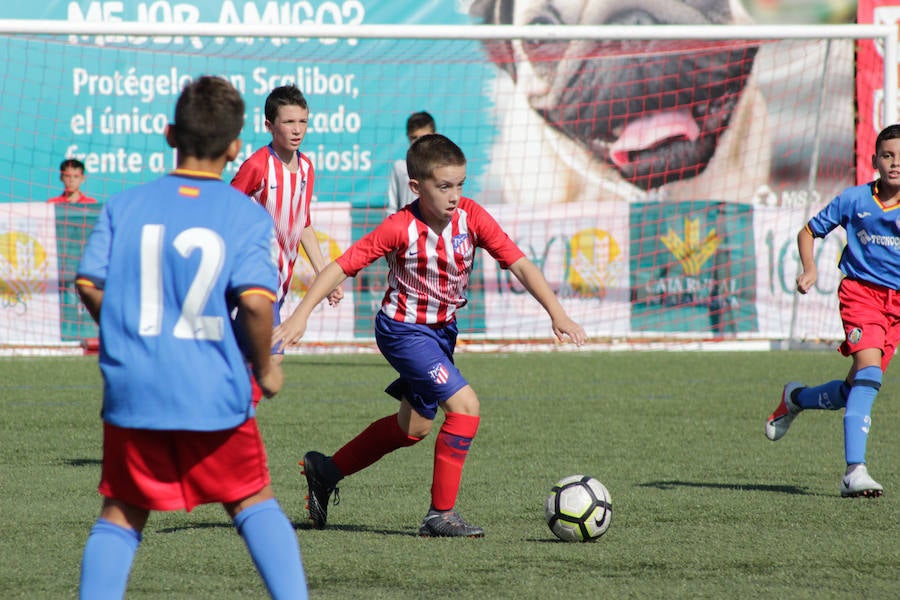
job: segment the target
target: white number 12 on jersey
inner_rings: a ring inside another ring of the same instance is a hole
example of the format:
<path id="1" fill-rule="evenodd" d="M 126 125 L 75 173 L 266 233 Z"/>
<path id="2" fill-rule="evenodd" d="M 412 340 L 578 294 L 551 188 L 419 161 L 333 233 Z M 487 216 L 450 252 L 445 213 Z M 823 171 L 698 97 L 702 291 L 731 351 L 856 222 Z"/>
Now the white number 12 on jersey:
<path id="1" fill-rule="evenodd" d="M 209 229 L 196 227 L 184 230 L 174 238 L 173 245 L 180 255 L 188 259 L 195 249 L 201 252 L 199 267 L 181 303 L 181 313 L 172 332 L 175 338 L 220 341 L 224 336 L 225 321 L 223 317 L 206 316 L 202 314 L 223 266 L 225 253 L 224 241 L 217 233 Z M 161 333 L 164 303 L 162 263 L 164 232 L 164 225 L 145 225 L 142 230 L 141 243 L 141 298 L 139 332 L 141 336 L 155 336 Z"/>

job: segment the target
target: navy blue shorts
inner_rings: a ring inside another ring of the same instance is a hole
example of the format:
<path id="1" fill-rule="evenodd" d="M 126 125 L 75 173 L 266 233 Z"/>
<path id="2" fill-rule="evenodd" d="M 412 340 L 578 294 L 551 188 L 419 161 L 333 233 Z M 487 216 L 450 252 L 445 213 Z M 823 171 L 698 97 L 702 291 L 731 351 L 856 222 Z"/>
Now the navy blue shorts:
<path id="1" fill-rule="evenodd" d="M 233 318 L 232 324 L 238 343 L 245 352 L 248 345 L 245 331 L 240 327 L 237 320 Z M 277 301 L 273 304 L 273 328 L 277 326 L 281 323 L 281 315 L 280 310 L 284 302 L 283 300 Z M 273 355 L 279 354 L 284 355 L 285 353 L 283 346 L 279 346 L 271 350 Z"/>
<path id="2" fill-rule="evenodd" d="M 456 321 L 437 329 L 425 325 L 405 323 L 394 320 L 379 311 L 375 318 L 375 338 L 380 351 L 400 376 L 384 390 L 397 399 L 405 398 L 419 415 L 432 420 L 436 417 L 439 404 L 447 400 L 468 383 L 454 364 L 453 354 L 458 333 Z"/>

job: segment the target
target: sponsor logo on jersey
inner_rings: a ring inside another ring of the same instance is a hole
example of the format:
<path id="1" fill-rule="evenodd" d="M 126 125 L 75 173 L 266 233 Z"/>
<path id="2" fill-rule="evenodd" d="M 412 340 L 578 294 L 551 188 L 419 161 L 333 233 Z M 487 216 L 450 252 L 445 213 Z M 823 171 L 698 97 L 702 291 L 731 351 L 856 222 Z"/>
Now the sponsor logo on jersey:
<path id="1" fill-rule="evenodd" d="M 875 234 L 870 234 L 864 229 L 856 233 L 857 237 L 862 245 L 866 245 L 870 243 L 875 245 L 887 247 L 900 247 L 900 237 L 894 236 Z"/>

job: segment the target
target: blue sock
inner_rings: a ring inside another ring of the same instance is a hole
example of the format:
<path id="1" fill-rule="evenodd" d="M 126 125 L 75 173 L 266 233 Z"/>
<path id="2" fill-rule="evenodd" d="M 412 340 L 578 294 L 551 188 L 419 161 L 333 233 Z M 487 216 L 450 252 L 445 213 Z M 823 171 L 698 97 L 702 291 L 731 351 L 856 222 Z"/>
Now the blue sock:
<path id="1" fill-rule="evenodd" d="M 843 419 L 844 431 L 845 458 L 848 465 L 865 462 L 866 445 L 871 421 L 871 409 L 882 382 L 882 370 L 878 366 L 864 367 L 857 372 L 847 401 L 845 414 Z"/>
<path id="2" fill-rule="evenodd" d="M 137 531 L 114 524 L 107 520 L 99 518 L 92 528 L 84 549 L 81 568 L 79 597 L 84 600 L 110 599 L 121 600 L 124 596 L 133 559 L 141 540 L 141 535 Z"/>
<path id="3" fill-rule="evenodd" d="M 849 393 L 849 387 L 844 380 L 833 380 L 818 386 L 803 388 L 796 394 L 795 403 L 803 409 L 812 409 L 835 410 L 845 407 Z"/>
<path id="4" fill-rule="evenodd" d="M 277 598 L 304 599 L 309 597 L 297 537 L 291 524 L 274 498 L 259 503 L 244 509 L 233 520 L 235 527 L 244 540 L 252 558 L 272 597 Z"/>

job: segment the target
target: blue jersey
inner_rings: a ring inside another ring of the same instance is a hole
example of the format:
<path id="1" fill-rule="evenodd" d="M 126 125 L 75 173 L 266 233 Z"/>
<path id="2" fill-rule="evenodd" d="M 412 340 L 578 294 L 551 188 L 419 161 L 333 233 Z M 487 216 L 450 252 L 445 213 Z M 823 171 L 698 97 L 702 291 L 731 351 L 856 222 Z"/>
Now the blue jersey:
<path id="1" fill-rule="evenodd" d="M 236 427 L 253 415 L 250 378 L 244 354 L 235 337 L 230 316 L 241 293 L 262 293 L 274 299 L 278 285 L 277 246 L 272 219 L 263 208 L 218 178 L 198 172 L 177 171 L 155 181 L 120 193 L 107 201 L 88 240 L 76 277 L 80 283 L 89 283 L 104 291 L 100 315 L 100 367 L 104 380 L 103 419 L 115 426 L 144 429 L 214 431 Z"/>
<path id="2" fill-rule="evenodd" d="M 807 228 L 816 237 L 824 237 L 837 226 L 843 226 L 847 235 L 847 244 L 842 253 L 839 265 L 842 272 L 848 277 L 882 286 L 894 290 L 900 290 L 900 204 L 885 208 L 878 197 L 877 181 L 849 188 L 836 197 L 808 222 Z"/>

